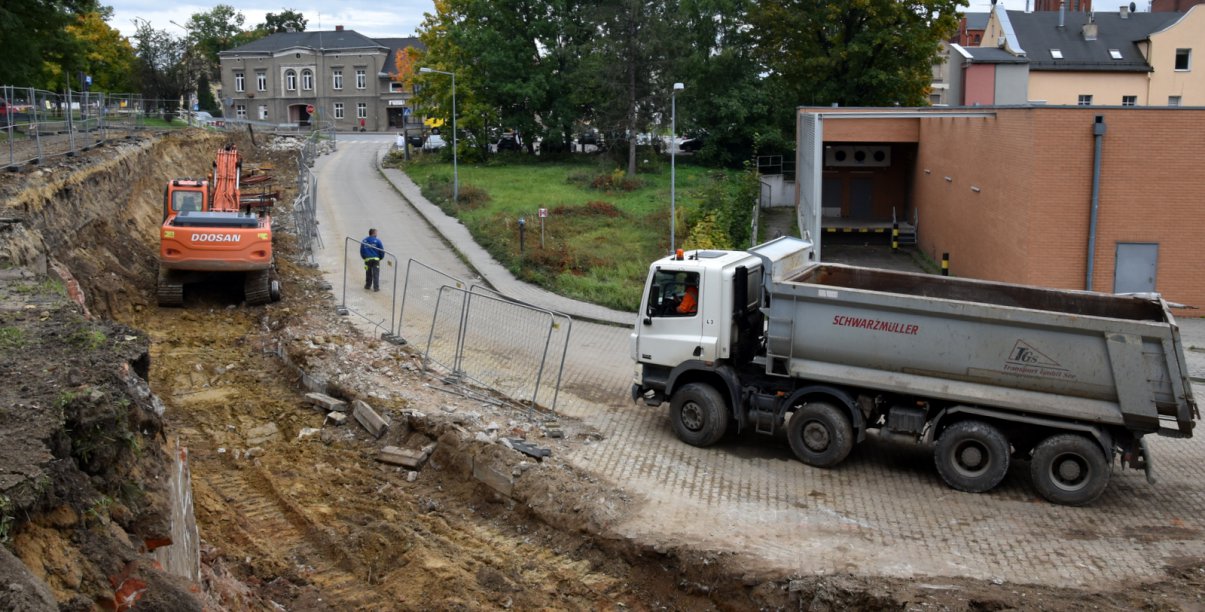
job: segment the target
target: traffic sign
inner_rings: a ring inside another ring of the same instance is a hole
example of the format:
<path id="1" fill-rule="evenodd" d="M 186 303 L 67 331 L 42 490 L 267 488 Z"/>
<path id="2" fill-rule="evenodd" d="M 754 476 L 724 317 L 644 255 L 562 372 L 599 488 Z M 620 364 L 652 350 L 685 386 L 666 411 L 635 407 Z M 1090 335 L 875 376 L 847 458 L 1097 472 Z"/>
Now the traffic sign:
<path id="1" fill-rule="evenodd" d="M 411 115 L 412 111 L 410 107 L 404 107 L 403 110 L 403 116 L 407 117 Z"/>
<path id="2" fill-rule="evenodd" d="M 315 108 L 313 104 L 310 104 L 306 106 L 306 112 L 311 114 L 315 112 Z"/>
<path id="3" fill-rule="evenodd" d="M 548 209 L 546 208 L 539 208 L 538 213 L 539 218 L 544 218 L 548 217 Z"/>

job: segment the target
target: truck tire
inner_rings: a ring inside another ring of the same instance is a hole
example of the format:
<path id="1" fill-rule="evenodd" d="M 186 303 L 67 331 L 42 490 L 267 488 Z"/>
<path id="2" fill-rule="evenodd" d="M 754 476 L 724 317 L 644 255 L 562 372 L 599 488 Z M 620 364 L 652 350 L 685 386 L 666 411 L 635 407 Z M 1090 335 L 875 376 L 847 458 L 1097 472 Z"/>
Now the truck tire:
<path id="1" fill-rule="evenodd" d="M 998 485 L 1007 473 L 1010 460 L 1010 446 L 1006 437 L 995 427 L 985 422 L 972 420 L 955 423 L 941 434 L 935 449 L 935 460 L 936 466 L 943 479 L 950 487 L 964 492 L 979 493 L 988 491 Z"/>
<path id="2" fill-rule="evenodd" d="M 803 463 L 817 467 L 826 468 L 835 466 L 846 458 L 853 446 L 853 429 L 849 420 L 841 410 L 831 404 L 819 402 L 805 404 L 797 409 L 788 424 L 787 437 L 793 452 Z"/>
<path id="3" fill-rule="evenodd" d="M 694 446 L 705 447 L 714 444 L 725 434 L 728 423 L 727 407 L 721 394 L 711 386 L 704 383 L 689 383 L 673 394 L 670 405 L 671 419 L 674 431 L 681 441 Z"/>
<path id="4" fill-rule="evenodd" d="M 1030 469 L 1032 482 L 1042 497 L 1053 503 L 1074 506 L 1085 505 L 1097 499 L 1105 489 L 1110 477 L 1111 467 L 1100 447 L 1096 442 L 1084 436 L 1075 434 L 1059 434 L 1048 438 L 1037 445 L 1032 456 Z"/>

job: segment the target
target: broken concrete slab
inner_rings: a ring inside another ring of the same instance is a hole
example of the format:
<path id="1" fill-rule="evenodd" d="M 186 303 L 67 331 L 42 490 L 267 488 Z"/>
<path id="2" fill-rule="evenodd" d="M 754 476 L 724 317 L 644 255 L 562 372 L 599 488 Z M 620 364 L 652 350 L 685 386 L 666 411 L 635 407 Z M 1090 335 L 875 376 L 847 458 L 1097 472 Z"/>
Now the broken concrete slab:
<path id="1" fill-rule="evenodd" d="M 347 420 L 347 415 L 341 412 L 331 412 L 326 415 L 325 422 L 330 423 L 336 426 L 342 426 L 346 424 Z"/>
<path id="2" fill-rule="evenodd" d="M 377 460 L 381 462 L 405 467 L 413 469 L 420 468 L 426 461 L 429 455 L 418 450 L 408 449 L 391 446 L 386 446 L 380 450 Z"/>
<path id="3" fill-rule="evenodd" d="M 248 446 L 260 446 L 279 437 L 279 431 L 277 427 L 274 423 L 269 423 L 249 429 L 245 437 Z"/>
<path id="4" fill-rule="evenodd" d="M 387 430 L 389 425 L 389 421 L 379 415 L 366 403 L 360 400 L 355 400 L 352 404 L 352 413 L 354 418 L 372 435 L 376 438 L 380 438 Z"/>
<path id="5" fill-rule="evenodd" d="M 540 447 L 517 438 L 502 439 L 509 442 L 510 447 L 529 456 L 540 459 L 551 456 L 550 448 Z"/>
<path id="6" fill-rule="evenodd" d="M 514 481 L 513 476 L 509 473 L 504 473 L 499 471 L 491 464 L 475 460 L 473 466 L 473 478 L 502 494 L 508 496 L 512 494 L 514 486 Z"/>
<path id="7" fill-rule="evenodd" d="M 335 411 L 342 412 L 347 412 L 347 402 L 332 397 L 322 393 L 312 392 L 304 396 L 307 403 L 325 412 Z"/>

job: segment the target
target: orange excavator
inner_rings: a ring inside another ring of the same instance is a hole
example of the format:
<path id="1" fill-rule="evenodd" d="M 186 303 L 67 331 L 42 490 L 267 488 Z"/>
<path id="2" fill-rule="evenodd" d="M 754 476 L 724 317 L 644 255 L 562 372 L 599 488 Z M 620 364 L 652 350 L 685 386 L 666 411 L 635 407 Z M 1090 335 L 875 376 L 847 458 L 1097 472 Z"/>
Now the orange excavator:
<path id="1" fill-rule="evenodd" d="M 242 176 L 242 160 L 235 146 L 231 143 L 218 151 L 210 179 L 175 179 L 169 182 L 164 192 L 159 275 L 157 293 L 159 306 L 179 306 L 183 304 L 185 285 L 200 280 L 212 273 L 243 273 L 244 298 L 248 305 L 263 304 L 280 299 L 280 284 L 275 272 L 273 256 L 271 209 L 276 194 L 241 194 L 241 182 L 263 183 L 267 175 Z"/>

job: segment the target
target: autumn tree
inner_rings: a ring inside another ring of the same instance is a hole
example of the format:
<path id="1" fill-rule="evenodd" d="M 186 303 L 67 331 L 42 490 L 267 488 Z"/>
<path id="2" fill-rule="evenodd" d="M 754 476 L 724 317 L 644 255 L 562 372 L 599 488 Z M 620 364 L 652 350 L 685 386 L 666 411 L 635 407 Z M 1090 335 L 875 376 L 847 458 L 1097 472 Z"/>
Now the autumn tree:
<path id="1" fill-rule="evenodd" d="M 128 92 L 135 88 L 135 51 L 129 40 L 106 22 L 112 11 L 106 7 L 105 11 L 92 11 L 77 16 L 74 23 L 66 27 L 67 33 L 77 41 L 81 52 L 75 67 L 86 74 L 92 76 L 92 91 Z M 75 75 L 69 74 L 64 76 L 69 80 L 74 79 Z"/>
<path id="2" fill-rule="evenodd" d="M 67 26 L 75 22 L 76 17 L 90 12 L 99 12 L 103 9 L 95 0 L 23 0 L 0 3 L 0 72 L 0 83 L 14 85 L 47 88 L 56 88 L 65 74 L 76 72 L 80 65 L 76 60 L 81 52 L 80 42 L 67 31 Z"/>

